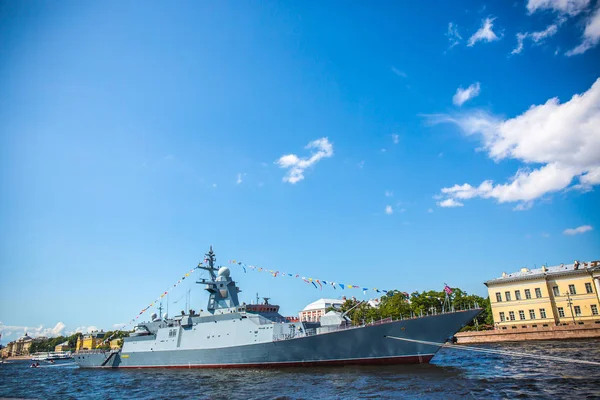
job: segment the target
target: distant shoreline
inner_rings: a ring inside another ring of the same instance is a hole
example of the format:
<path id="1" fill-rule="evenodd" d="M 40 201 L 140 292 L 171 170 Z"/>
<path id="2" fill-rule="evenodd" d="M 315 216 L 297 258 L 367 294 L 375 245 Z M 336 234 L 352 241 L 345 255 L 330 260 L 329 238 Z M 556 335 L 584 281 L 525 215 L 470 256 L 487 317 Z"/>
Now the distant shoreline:
<path id="1" fill-rule="evenodd" d="M 22 356 L 11 356 L 3 359 L 6 360 L 29 360 L 31 359 L 31 355 L 26 355 Z"/>

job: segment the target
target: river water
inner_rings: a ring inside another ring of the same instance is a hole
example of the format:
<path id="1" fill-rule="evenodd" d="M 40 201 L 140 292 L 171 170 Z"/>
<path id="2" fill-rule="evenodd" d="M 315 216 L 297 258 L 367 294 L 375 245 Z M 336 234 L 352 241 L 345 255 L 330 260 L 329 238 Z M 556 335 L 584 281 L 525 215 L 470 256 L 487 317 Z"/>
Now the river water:
<path id="1" fill-rule="evenodd" d="M 431 364 L 407 366 L 341 367 L 264 369 L 197 369 L 81 370 L 73 364 L 30 368 L 27 361 L 14 361 L 0 366 L 0 397 L 48 399 L 153 399 L 160 398 L 257 399 L 374 398 L 436 398 L 443 399 L 466 398 L 595 398 L 600 399 L 600 366 L 471 352 L 443 348 L 434 358 Z M 600 362 L 600 340 L 548 341 L 481 345 L 479 347 Z"/>

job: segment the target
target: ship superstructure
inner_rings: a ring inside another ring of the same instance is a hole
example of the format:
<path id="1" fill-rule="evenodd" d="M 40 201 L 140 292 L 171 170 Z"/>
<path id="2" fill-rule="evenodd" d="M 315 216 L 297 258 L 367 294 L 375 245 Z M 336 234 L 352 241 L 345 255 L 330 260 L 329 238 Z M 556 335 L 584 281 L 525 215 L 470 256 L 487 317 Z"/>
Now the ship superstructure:
<path id="1" fill-rule="evenodd" d="M 345 315 L 332 311 L 322 317 L 320 323 L 300 322 L 291 322 L 279 314 L 279 306 L 268 303 L 268 299 L 262 304 L 240 304 L 238 297 L 240 290 L 232 279 L 229 267 L 215 267 L 216 258 L 211 246 L 210 250 L 206 255 L 207 264 L 198 267 L 208 271 L 210 277 L 197 280 L 210 295 L 206 310 L 184 312 L 172 318 L 153 314 L 151 321 L 138 324 L 131 335 L 125 339 L 121 350 L 77 352 L 74 357 L 80 367 L 128 368 L 159 367 L 252 367 L 336 364 L 411 363 L 428 362 L 440 347 L 407 341 L 389 340 L 386 336 L 403 337 L 407 339 L 434 342 L 443 342 L 476 316 L 481 310 L 477 309 L 354 327 Z"/>

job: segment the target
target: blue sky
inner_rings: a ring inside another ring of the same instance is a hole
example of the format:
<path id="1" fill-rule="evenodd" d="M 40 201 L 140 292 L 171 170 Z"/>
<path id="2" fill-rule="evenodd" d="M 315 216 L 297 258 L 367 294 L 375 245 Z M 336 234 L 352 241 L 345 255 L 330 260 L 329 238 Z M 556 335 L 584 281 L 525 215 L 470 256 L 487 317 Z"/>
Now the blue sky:
<path id="1" fill-rule="evenodd" d="M 3 288 L 0 294 L 0 327 L 9 341 L 25 330 L 35 333 L 63 333 L 127 322 L 201 260 L 212 243 L 221 264 L 232 258 L 266 268 L 337 282 L 405 291 L 443 289 L 444 282 L 485 296 L 483 281 L 520 268 L 599 259 L 600 106 L 600 32 L 600 12 L 596 1 L 530 0 L 526 2 L 450 2 L 435 5 L 388 2 L 180 2 L 175 6 L 157 2 L 85 2 L 41 3 L 3 2 L 0 8 L 0 261 Z M 258 293 L 281 305 L 284 314 L 291 315 L 316 298 L 341 296 L 330 287 L 320 291 L 300 281 L 233 269 L 247 303 Z M 206 295 L 189 279 L 170 294 L 171 310 L 179 310 L 186 289 L 191 289 L 194 308 L 205 308 Z"/>

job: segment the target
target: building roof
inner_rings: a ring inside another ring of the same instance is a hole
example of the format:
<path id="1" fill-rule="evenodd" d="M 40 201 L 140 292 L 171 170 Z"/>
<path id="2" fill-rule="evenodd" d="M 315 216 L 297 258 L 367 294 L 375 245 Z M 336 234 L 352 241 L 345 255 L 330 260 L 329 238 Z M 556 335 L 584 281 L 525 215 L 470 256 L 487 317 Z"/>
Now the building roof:
<path id="1" fill-rule="evenodd" d="M 325 309 L 331 306 L 337 305 L 341 305 L 345 302 L 344 300 L 336 299 L 327 299 L 323 298 L 307 305 L 302 311 L 308 311 L 321 309 Z"/>
<path id="2" fill-rule="evenodd" d="M 94 331 L 83 335 L 84 338 L 91 338 L 89 337 L 98 338 L 104 338 L 105 334 L 105 332 L 101 331 Z"/>
<path id="3" fill-rule="evenodd" d="M 25 334 L 17 339 L 17 341 L 27 341 L 32 340 L 32 336 L 31 338 L 26 332 Z"/>
<path id="4" fill-rule="evenodd" d="M 57 345 L 58 346 L 68 346 L 68 341 L 66 341 L 64 342 Z"/>
<path id="5" fill-rule="evenodd" d="M 593 271 L 600 270 L 600 261 L 581 262 L 577 261 L 571 264 L 561 264 L 557 266 L 552 266 L 548 267 L 544 266 L 534 269 L 523 268 L 519 271 L 508 274 L 504 272 L 501 277 L 489 280 L 485 282 L 486 285 L 517 281 L 543 278 L 546 276 L 553 276 L 575 274 L 587 271 Z"/>

